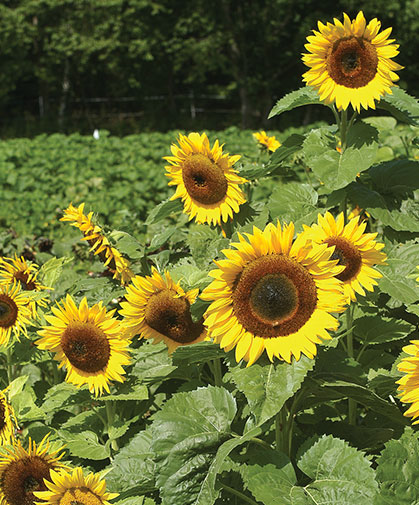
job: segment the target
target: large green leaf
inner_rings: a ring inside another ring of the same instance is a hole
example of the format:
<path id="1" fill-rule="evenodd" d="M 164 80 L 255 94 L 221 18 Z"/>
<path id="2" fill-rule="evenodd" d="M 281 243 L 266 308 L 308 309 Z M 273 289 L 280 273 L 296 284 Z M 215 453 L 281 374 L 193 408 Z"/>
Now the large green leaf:
<path id="1" fill-rule="evenodd" d="M 143 383 L 147 384 L 161 381 L 168 377 L 176 368 L 172 363 L 172 361 L 167 351 L 167 346 L 163 343 L 154 345 L 150 342 L 144 342 L 142 346 L 133 352 L 135 365 L 134 366 L 131 373 L 139 379 Z"/>
<path id="2" fill-rule="evenodd" d="M 324 102 L 320 101 L 318 93 L 312 87 L 306 86 L 308 87 L 303 87 L 288 94 L 281 98 L 272 109 L 267 119 L 269 119 L 282 113 L 304 105 L 315 104 L 326 105 Z"/>
<path id="3" fill-rule="evenodd" d="M 386 110 L 392 114 L 396 119 L 413 125 L 417 125 L 419 121 L 419 103 L 417 99 L 411 96 L 399 87 L 391 87 L 392 94 L 387 94 L 377 103 L 377 107 Z"/>
<path id="4" fill-rule="evenodd" d="M 355 332 L 362 342 L 369 344 L 378 344 L 404 338 L 414 329 L 414 326 L 404 321 L 390 318 L 385 318 L 381 316 L 365 316 L 355 320 Z"/>
<path id="5" fill-rule="evenodd" d="M 230 373 L 232 378 L 238 389 L 244 393 L 248 401 L 250 409 L 255 418 L 256 424 L 260 425 L 278 413 L 287 399 L 291 397 L 298 390 L 306 375 L 314 366 L 314 361 L 302 355 L 299 361 L 293 360 L 291 364 L 284 362 L 280 362 L 270 363 L 265 357 L 260 359 L 250 367 L 246 367 L 239 365 L 230 365 Z"/>
<path id="6" fill-rule="evenodd" d="M 419 163 L 415 161 L 404 159 L 400 160 L 394 160 L 382 163 L 373 167 L 368 171 L 374 183 L 375 187 L 380 194 L 404 195 L 406 192 L 410 192 L 419 188 L 419 179 L 418 175 L 419 171 Z"/>
<path id="7" fill-rule="evenodd" d="M 304 141 L 304 136 L 299 134 L 293 134 L 284 141 L 281 145 L 271 156 L 268 165 L 270 171 L 278 167 L 290 156 L 301 149 Z"/>
<path id="8" fill-rule="evenodd" d="M 104 445 L 99 442 L 97 434 L 89 430 L 82 431 L 79 433 L 75 433 L 65 430 L 61 430 L 57 433 L 65 444 L 71 455 L 84 459 L 97 460 L 103 460 L 109 458 L 110 452 L 109 444 Z"/>
<path id="9" fill-rule="evenodd" d="M 216 344 L 211 342 L 200 342 L 192 345 L 179 346 L 173 354 L 172 358 L 175 365 L 198 363 L 204 363 L 211 360 L 223 358 L 225 355 L 225 351 Z"/>
<path id="10" fill-rule="evenodd" d="M 145 224 L 150 225 L 155 223 L 169 216 L 173 213 L 177 213 L 183 210 L 183 206 L 181 200 L 179 199 L 172 200 L 168 199 L 156 206 L 154 208 L 149 214 L 146 220 Z"/>

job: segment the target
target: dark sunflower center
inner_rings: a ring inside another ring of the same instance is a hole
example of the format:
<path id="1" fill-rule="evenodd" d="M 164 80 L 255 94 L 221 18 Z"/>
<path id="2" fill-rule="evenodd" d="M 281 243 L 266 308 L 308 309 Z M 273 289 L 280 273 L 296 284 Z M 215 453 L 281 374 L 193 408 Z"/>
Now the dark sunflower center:
<path id="1" fill-rule="evenodd" d="M 222 169 L 207 157 L 201 154 L 193 154 L 184 161 L 182 167 L 182 176 L 184 184 L 189 196 L 200 203 L 209 205 L 218 203 L 224 198 L 227 192 L 228 185 L 227 180 Z"/>
<path id="2" fill-rule="evenodd" d="M 309 320 L 317 305 L 317 288 L 311 275 L 301 264 L 289 257 L 281 254 L 273 254 L 260 257 L 252 261 L 246 266 L 238 279 L 233 292 L 233 304 L 234 312 L 238 320 L 246 330 L 259 337 L 268 338 L 288 335 L 297 331 Z"/>
<path id="3" fill-rule="evenodd" d="M 0 294 L 0 328 L 8 328 L 14 325 L 17 319 L 18 315 L 18 308 L 16 304 L 12 298 L 5 294 Z"/>
<path id="4" fill-rule="evenodd" d="M 32 505 L 36 499 L 32 491 L 47 491 L 43 478 L 49 478 L 52 465 L 39 456 L 31 456 L 13 461 L 4 469 L 1 479 L 0 486 L 6 500 L 9 505 Z"/>
<path id="5" fill-rule="evenodd" d="M 104 369 L 109 360 L 110 354 L 110 344 L 104 332 L 92 323 L 88 322 L 71 322 L 64 331 L 61 340 L 61 345 L 64 353 L 72 365 L 85 372 L 94 373 Z"/>
<path id="6" fill-rule="evenodd" d="M 202 333 L 203 329 L 202 323 L 194 323 L 192 320 L 189 301 L 184 297 L 176 297 L 173 291 L 167 289 L 159 292 L 151 296 L 147 304 L 145 312 L 145 320 L 148 325 L 155 330 L 176 342 L 182 344 L 186 344 L 192 342 Z"/>
<path id="7" fill-rule="evenodd" d="M 365 86 L 374 78 L 377 72 L 378 60 L 377 52 L 373 44 L 365 39 L 352 36 L 353 37 L 344 38 L 336 41 L 327 54 L 326 62 L 327 70 L 330 76 L 337 84 L 352 88 L 357 88 Z"/>
<path id="8" fill-rule="evenodd" d="M 330 245 L 335 245 L 335 250 L 330 259 L 337 259 L 339 265 L 345 266 L 345 269 L 335 277 L 344 282 L 350 280 L 358 274 L 362 265 L 362 257 L 360 251 L 347 239 L 340 237 L 331 237 L 325 241 Z"/>
<path id="9" fill-rule="evenodd" d="M 36 289 L 35 283 L 31 280 L 29 280 L 29 275 L 26 273 L 19 271 L 14 275 L 15 279 L 21 283 L 21 285 L 22 289 L 27 290 L 32 290 Z"/>

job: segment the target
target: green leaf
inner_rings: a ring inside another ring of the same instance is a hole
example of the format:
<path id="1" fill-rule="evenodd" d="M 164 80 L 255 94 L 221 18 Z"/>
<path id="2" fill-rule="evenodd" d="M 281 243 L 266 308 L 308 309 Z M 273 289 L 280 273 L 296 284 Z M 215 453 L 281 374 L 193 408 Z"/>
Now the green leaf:
<path id="1" fill-rule="evenodd" d="M 56 258 L 52 258 L 43 265 L 41 267 L 39 270 L 39 281 L 45 286 L 52 288 L 54 287 L 61 275 L 63 267 L 74 259 L 69 257 Z"/>
<path id="2" fill-rule="evenodd" d="M 139 383 L 139 381 L 132 380 L 130 377 L 129 380 L 121 385 L 117 385 L 117 391 L 111 394 L 104 395 L 99 398 L 99 400 L 106 401 L 125 401 L 134 400 L 138 401 L 147 400 L 149 396 L 147 387 L 144 385 Z"/>
<path id="3" fill-rule="evenodd" d="M 161 381 L 168 377 L 177 368 L 172 365 L 172 361 L 167 351 L 167 346 L 163 343 L 157 344 L 155 345 L 150 342 L 146 342 L 137 350 L 133 351 L 133 360 L 135 364 L 131 372 L 136 377 L 144 384 L 148 384 Z"/>
<path id="4" fill-rule="evenodd" d="M 419 103 L 417 99 L 411 96 L 399 87 L 391 87 L 392 94 L 387 94 L 377 103 L 377 107 L 389 111 L 397 120 L 413 125 L 417 125 L 419 118 Z"/>
<path id="5" fill-rule="evenodd" d="M 215 359 L 219 359 L 225 357 L 225 351 L 219 347 L 219 345 L 209 342 L 199 342 L 195 344 L 184 346 L 179 346 L 172 355 L 173 363 L 178 366 L 183 364 L 204 363 Z"/>
<path id="6" fill-rule="evenodd" d="M 315 104 L 326 105 L 324 102 L 320 101 L 318 93 L 311 86 L 306 86 L 292 92 L 286 95 L 278 101 L 269 114 L 268 119 L 273 117 L 279 115 L 284 112 L 289 111 L 295 108 L 306 105 Z"/>
<path id="7" fill-rule="evenodd" d="M 110 450 L 108 445 L 103 445 L 99 443 L 97 434 L 88 430 L 77 433 L 70 432 L 70 431 L 61 430 L 57 433 L 65 442 L 67 448 L 71 455 L 86 459 L 95 460 L 102 460 L 107 459 L 110 455 Z"/>
<path id="8" fill-rule="evenodd" d="M 236 414 L 236 404 L 232 395 L 224 389 L 210 386 L 190 392 L 176 394 L 163 405 L 162 409 L 155 414 L 152 426 L 153 439 L 151 447 L 156 456 L 156 464 L 157 484 L 160 490 L 163 505 L 188 505 L 193 504 L 212 505 L 218 495 L 214 487 L 207 482 L 207 476 L 217 452 L 221 445 L 229 439 L 231 431 L 230 426 Z"/>
<path id="9" fill-rule="evenodd" d="M 271 168 L 271 171 L 279 166 L 290 156 L 301 149 L 305 138 L 303 135 L 297 134 L 294 133 L 285 140 L 281 145 L 271 156 L 268 164 Z"/>
<path id="10" fill-rule="evenodd" d="M 419 503 L 419 435 L 408 426 L 399 440 L 392 440 L 387 443 L 379 458 L 376 473 L 380 488 L 379 493 L 374 502 L 374 505 L 411 505 Z"/>
<path id="11" fill-rule="evenodd" d="M 9 400 L 11 400 L 17 395 L 21 392 L 25 385 L 27 380 L 28 380 L 28 376 L 27 375 L 23 375 L 13 380 L 9 385 L 8 390 L 8 394 Z"/>
<path id="12" fill-rule="evenodd" d="M 126 255 L 132 259 L 136 259 L 141 258 L 144 254 L 144 245 L 139 242 L 131 235 L 123 231 L 113 230 L 108 237 L 113 246 L 121 253 Z"/>
<path id="13" fill-rule="evenodd" d="M 194 225 L 190 227 L 186 242 L 190 249 L 192 257 L 194 260 L 198 268 L 205 271 L 212 265 L 212 260 L 220 256 L 221 250 L 227 247 L 229 242 L 226 238 L 222 237 L 219 231 L 208 226 Z"/>
<path id="14" fill-rule="evenodd" d="M 305 504 L 309 505 L 320 504 L 346 505 L 353 503 L 360 505 L 371 505 L 379 487 L 375 480 L 375 473 L 369 460 L 360 452 L 342 440 L 328 436 L 323 436 L 303 454 L 297 463 L 299 468 L 313 481 L 304 487 L 306 498 Z"/>
<path id="15" fill-rule="evenodd" d="M 171 200 L 167 199 L 155 207 L 149 214 L 145 222 L 146 225 L 150 225 L 155 223 L 169 216 L 173 213 L 177 213 L 183 211 L 183 205 L 180 199 Z"/>
<path id="16" fill-rule="evenodd" d="M 23 422 L 32 421 L 45 418 L 46 414 L 44 410 L 36 405 L 36 396 L 34 391 L 32 387 L 26 385 L 22 391 L 11 398 L 10 398 L 12 406 L 15 412 L 17 418 L 19 422 Z"/>
<path id="17" fill-rule="evenodd" d="M 271 363 L 265 358 L 260 359 L 250 367 L 246 367 L 239 365 L 230 365 L 230 375 L 239 390 L 243 392 L 248 401 L 250 410 L 255 417 L 257 425 L 262 424 L 279 412 L 286 400 L 292 396 L 298 390 L 306 375 L 314 366 L 315 361 L 303 356 L 302 356 L 299 361 L 293 360 L 291 364 L 280 362 Z"/>
<path id="18" fill-rule="evenodd" d="M 66 382 L 61 383 L 50 387 L 45 395 L 42 407 L 45 412 L 51 412 L 62 409 L 71 404 L 80 404 L 83 397 L 87 400 L 91 396 L 85 391 L 81 390 L 73 385 Z"/>
<path id="19" fill-rule="evenodd" d="M 383 195 L 388 193 L 391 194 L 403 195 L 414 190 L 419 189 L 419 179 L 418 175 L 419 171 L 419 162 L 405 159 L 385 162 L 373 167 L 368 171 L 373 181 L 377 190 Z"/>
<path id="20" fill-rule="evenodd" d="M 390 318 L 385 318 L 381 316 L 365 316 L 355 320 L 355 333 L 363 343 L 370 344 L 379 344 L 404 338 L 412 332 L 414 328 L 414 326 L 406 322 Z"/>

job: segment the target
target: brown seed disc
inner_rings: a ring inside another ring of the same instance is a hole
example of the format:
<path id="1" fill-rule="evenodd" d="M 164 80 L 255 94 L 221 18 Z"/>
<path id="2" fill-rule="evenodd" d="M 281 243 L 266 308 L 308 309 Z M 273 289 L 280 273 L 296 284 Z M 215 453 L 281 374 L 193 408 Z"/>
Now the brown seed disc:
<path id="1" fill-rule="evenodd" d="M 260 257 L 246 265 L 237 282 L 233 292 L 233 306 L 235 315 L 244 328 L 256 336 L 266 338 L 286 336 L 297 331 L 306 323 L 313 313 L 317 304 L 317 289 L 313 278 L 303 266 L 291 258 L 280 254 L 273 254 Z"/>
<path id="2" fill-rule="evenodd" d="M 377 72 L 378 60 L 377 52 L 373 44 L 362 38 L 352 36 L 336 41 L 333 46 L 329 49 L 326 60 L 327 71 L 332 79 L 338 84 L 350 88 L 357 88 L 365 86 L 374 78 Z"/>
<path id="3" fill-rule="evenodd" d="M 12 298 L 5 294 L 0 294 L 0 328 L 7 328 L 12 327 L 15 323 L 17 319 L 18 315 L 18 307 L 15 302 Z"/>
<path id="4" fill-rule="evenodd" d="M 228 183 L 223 171 L 218 165 L 213 162 L 207 157 L 201 154 L 192 154 L 183 162 L 182 169 L 182 176 L 185 187 L 190 197 L 202 204 L 215 204 L 223 200 L 227 192 Z"/>
<path id="5" fill-rule="evenodd" d="M 189 301 L 184 297 L 175 297 L 175 292 L 165 289 L 151 296 L 147 304 L 145 312 L 145 322 L 152 328 L 163 335 L 181 344 L 186 344 L 195 340 L 203 332 L 203 327 L 202 323 L 194 323 L 191 317 Z"/>
<path id="6" fill-rule="evenodd" d="M 73 366 L 85 372 L 94 373 L 104 369 L 109 361 L 110 353 L 110 345 L 108 339 L 103 331 L 92 323 L 75 321 L 68 324 L 61 338 L 61 345 L 64 353 Z"/>
<path id="7" fill-rule="evenodd" d="M 340 237 L 331 237 L 325 241 L 330 245 L 335 245 L 335 250 L 330 259 L 339 260 L 338 264 L 346 266 L 344 270 L 335 277 L 344 282 L 356 277 L 360 270 L 362 265 L 362 257 L 360 251 L 354 247 L 354 245 L 347 239 Z"/>
<path id="8" fill-rule="evenodd" d="M 34 290 L 37 288 L 36 287 L 35 283 L 31 280 L 28 279 L 30 278 L 29 274 L 19 271 L 14 275 L 15 279 L 21 283 L 22 289 L 27 290 Z"/>
<path id="9" fill-rule="evenodd" d="M 6 503 L 10 505 L 32 505 L 36 499 L 33 493 L 35 491 L 47 491 L 43 478 L 49 479 L 52 465 L 39 456 L 28 457 L 12 461 L 3 472 L 0 483 L 1 489 L 6 499 Z"/>

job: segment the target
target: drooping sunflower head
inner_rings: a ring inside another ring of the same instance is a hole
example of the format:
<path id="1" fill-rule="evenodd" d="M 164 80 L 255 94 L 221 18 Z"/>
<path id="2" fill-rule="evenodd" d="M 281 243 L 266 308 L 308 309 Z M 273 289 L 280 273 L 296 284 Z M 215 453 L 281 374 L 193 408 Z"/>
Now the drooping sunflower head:
<path id="1" fill-rule="evenodd" d="M 397 381 L 401 402 L 411 404 L 407 411 L 403 415 L 410 417 L 414 420 L 413 424 L 419 424 L 419 394 L 418 390 L 419 374 L 419 340 L 412 340 L 408 346 L 403 347 L 403 351 L 409 355 L 401 360 L 398 366 L 398 370 L 404 373 L 405 375 Z"/>
<path id="2" fill-rule="evenodd" d="M 336 219 L 327 211 L 324 216 L 319 214 L 318 223 L 309 228 L 305 228 L 312 240 L 317 243 L 324 243 L 335 247 L 332 258 L 337 259 L 340 265 L 346 268 L 336 276 L 343 282 L 344 292 L 348 300 L 356 301 L 356 293 L 363 296 L 366 294 L 365 290 L 372 291 L 377 283 L 376 279 L 382 278 L 381 273 L 374 269 L 374 265 L 380 265 L 385 264 L 386 256 L 381 250 L 385 245 L 374 241 L 378 233 L 364 233 L 367 224 L 366 220 L 360 223 L 360 215 L 350 219 L 345 226 L 343 212 Z"/>
<path id="3" fill-rule="evenodd" d="M 394 44 L 395 39 L 389 39 L 392 28 L 388 28 L 380 33 L 381 23 L 375 18 L 367 24 L 364 16 L 361 10 L 353 21 L 344 13 L 344 23 L 334 18 L 334 24 L 318 22 L 318 31 L 313 30 L 314 35 L 307 37 L 308 43 L 305 47 L 309 53 L 303 54 L 303 61 L 310 69 L 303 76 L 303 80 L 318 91 L 320 98 L 328 104 L 335 103 L 339 110 L 346 110 L 350 104 L 359 112 L 362 106 L 365 110 L 369 107 L 375 109 L 375 100 L 379 100 L 384 95 L 391 92 L 391 87 L 400 77 L 394 72 L 403 68 L 391 59 L 399 53 L 397 44 Z"/>
<path id="4" fill-rule="evenodd" d="M 7 396 L 7 388 L 0 392 L 0 445 L 13 444 L 15 439 L 15 431 L 17 427 L 17 421 L 14 412 L 13 408 L 8 401 Z"/>
<path id="5" fill-rule="evenodd" d="M 267 150 L 271 152 L 275 152 L 281 144 L 280 143 L 276 138 L 275 136 L 268 136 L 265 131 L 259 131 L 261 132 L 253 133 L 254 138 L 259 142 L 259 144 L 262 148 Z"/>
<path id="6" fill-rule="evenodd" d="M 210 336 L 227 351 L 235 347 L 236 361 L 243 359 L 250 365 L 257 360 L 265 349 L 271 361 L 274 356 L 290 363 L 292 355 L 298 360 L 302 353 L 311 358 L 316 354 L 316 344 L 330 337 L 327 330 L 337 330 L 338 320 L 330 313 L 344 310 L 345 301 L 340 281 L 334 276 L 342 271 L 342 267 L 336 265 L 337 261 L 330 259 L 333 250 L 325 244 L 317 244 L 307 247 L 307 239 L 303 233 L 294 240 L 294 227 L 292 223 L 281 228 L 281 224 L 270 224 L 262 231 L 254 226 L 253 234 L 247 234 L 247 240 L 239 234 L 239 242 L 231 244 L 235 248 L 222 251 L 227 258 L 215 262 L 218 268 L 209 273 L 215 279 L 204 291 L 201 298 L 212 302 L 204 315 Z"/>
<path id="7" fill-rule="evenodd" d="M 18 284 L 0 285 L 0 345 L 7 345 L 12 334 L 18 341 L 21 334 L 27 335 L 27 325 L 31 322 L 33 314 L 31 309 L 29 300 Z"/>
<path id="8" fill-rule="evenodd" d="M 179 284 L 175 283 L 167 271 L 162 275 L 153 267 L 152 275 L 144 277 L 136 276 L 128 287 L 125 297 L 126 301 L 121 303 L 122 309 L 120 313 L 124 318 L 123 323 L 129 335 L 139 334 L 141 338 L 154 339 L 154 344 L 164 340 L 171 354 L 177 347 L 203 341 L 206 336 L 206 331 L 202 323 L 193 321 L 190 309 L 198 294 L 198 289 L 185 292 Z"/>
<path id="9" fill-rule="evenodd" d="M 4 452 L 0 455 L 0 505 L 31 505 L 35 503 L 34 491 L 47 491 L 43 480 L 49 478 L 50 470 L 58 470 L 66 466 L 59 461 L 63 457 L 62 448 L 50 452 L 48 437 L 47 435 L 38 446 L 30 438 L 28 450 L 24 449 L 19 441 L 13 447 L 6 447 Z"/>
<path id="10" fill-rule="evenodd" d="M 178 145 L 173 144 L 171 148 L 173 156 L 164 157 L 171 165 L 166 166 L 166 176 L 170 179 L 169 184 L 176 186 L 176 191 L 171 200 L 181 198 L 184 205 L 184 212 L 189 215 L 190 220 L 195 219 L 197 223 L 220 224 L 232 218 L 234 213 L 239 212 L 239 205 L 245 202 L 245 196 L 239 185 L 248 181 L 238 175 L 232 166 L 240 159 L 240 155 L 230 156 L 224 152 L 217 139 L 211 148 L 206 134 L 191 133 L 187 136 L 179 135 Z"/>
<path id="11" fill-rule="evenodd" d="M 119 495 L 115 493 L 106 492 L 106 482 L 99 474 L 91 473 L 85 476 L 81 467 L 77 467 L 71 471 L 62 470 L 58 472 L 51 469 L 49 480 L 45 479 L 45 485 L 49 490 L 35 491 L 34 494 L 39 500 L 38 505 L 110 505 L 109 501 Z"/>
<path id="12" fill-rule="evenodd" d="M 77 227 L 84 235 L 83 240 L 87 241 L 91 247 L 90 251 L 93 251 L 95 255 L 98 255 L 101 260 L 113 274 L 113 278 L 120 280 L 121 284 L 125 285 L 129 282 L 133 275 L 132 271 L 130 267 L 130 262 L 122 256 L 120 252 L 114 247 L 112 247 L 108 239 L 104 234 L 102 228 L 93 222 L 93 211 L 88 214 L 84 214 L 84 202 L 76 208 L 71 203 L 68 208 L 64 210 L 64 216 L 59 220 L 70 222 L 72 226 Z"/>
<path id="13" fill-rule="evenodd" d="M 54 315 L 45 316 L 50 325 L 44 328 L 38 332 L 41 337 L 36 343 L 40 349 L 53 351 L 60 367 L 64 366 L 67 372 L 66 380 L 78 387 L 87 384 L 90 392 L 97 396 L 102 394 L 104 390 L 109 392 L 109 382 L 114 380 L 123 383 L 125 371 L 123 367 L 130 363 L 129 352 L 129 340 L 121 337 L 122 331 L 120 321 L 113 317 L 115 310 L 107 312 L 101 301 L 89 308 L 85 297 L 78 308 L 71 296 L 67 295 L 66 300 L 51 309 Z"/>

